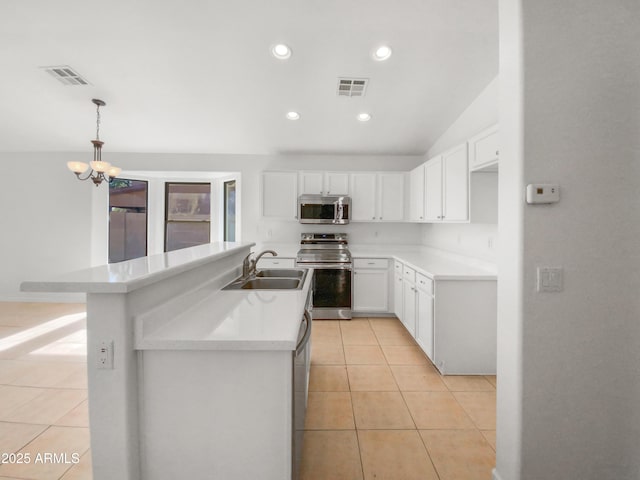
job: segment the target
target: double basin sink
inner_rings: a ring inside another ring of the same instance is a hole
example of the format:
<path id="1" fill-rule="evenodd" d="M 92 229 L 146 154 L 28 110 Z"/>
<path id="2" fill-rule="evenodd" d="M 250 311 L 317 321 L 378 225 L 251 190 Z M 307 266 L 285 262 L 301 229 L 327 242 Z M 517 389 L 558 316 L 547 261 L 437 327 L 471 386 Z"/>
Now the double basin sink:
<path id="1" fill-rule="evenodd" d="M 307 274 L 307 269 L 264 269 L 259 271 L 254 275 L 246 278 L 240 277 L 227 285 L 221 290 L 284 290 L 301 289 Z"/>

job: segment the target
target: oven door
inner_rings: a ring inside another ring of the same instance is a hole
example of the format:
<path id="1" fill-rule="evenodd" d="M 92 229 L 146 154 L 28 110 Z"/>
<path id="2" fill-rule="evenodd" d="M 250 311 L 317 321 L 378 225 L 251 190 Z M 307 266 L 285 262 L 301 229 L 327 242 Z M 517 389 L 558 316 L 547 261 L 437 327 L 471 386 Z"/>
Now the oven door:
<path id="1" fill-rule="evenodd" d="M 310 267 L 314 269 L 313 309 L 312 314 L 313 319 L 352 319 L 352 268 L 351 264 L 315 264 L 311 265 L 299 263 L 298 266 Z"/>

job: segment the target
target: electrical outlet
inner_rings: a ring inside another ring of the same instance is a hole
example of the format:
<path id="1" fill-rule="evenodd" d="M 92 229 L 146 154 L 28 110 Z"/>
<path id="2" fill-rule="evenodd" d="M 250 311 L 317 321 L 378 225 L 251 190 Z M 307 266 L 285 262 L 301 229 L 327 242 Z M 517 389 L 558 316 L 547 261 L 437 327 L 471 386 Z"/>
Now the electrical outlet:
<path id="1" fill-rule="evenodd" d="M 113 341 L 103 342 L 98 345 L 98 352 L 97 369 L 113 369 L 113 354 L 114 346 Z"/>

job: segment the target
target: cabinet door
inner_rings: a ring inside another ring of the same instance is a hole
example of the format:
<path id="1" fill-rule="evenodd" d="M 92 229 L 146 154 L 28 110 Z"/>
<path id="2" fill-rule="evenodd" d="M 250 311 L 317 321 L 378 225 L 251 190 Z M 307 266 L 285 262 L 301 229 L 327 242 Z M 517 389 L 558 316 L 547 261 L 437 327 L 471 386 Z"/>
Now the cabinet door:
<path id="1" fill-rule="evenodd" d="M 402 322 L 411 335 L 415 338 L 416 320 L 416 290 L 415 285 L 408 282 L 409 281 L 403 280 L 403 313 Z"/>
<path id="2" fill-rule="evenodd" d="M 434 315 L 433 311 L 434 301 L 432 296 L 423 290 L 417 289 L 417 316 L 416 341 L 430 359 L 434 361 L 434 338 L 433 334 L 434 324 Z"/>
<path id="3" fill-rule="evenodd" d="M 498 124 L 469 139 L 469 166 L 472 171 L 498 162 L 499 156 L 498 129 Z"/>
<path id="4" fill-rule="evenodd" d="M 425 198 L 425 181 L 424 164 L 412 170 L 409 175 L 409 196 L 410 200 L 409 209 L 409 214 L 411 222 L 422 222 L 426 219 L 424 218 Z"/>
<path id="5" fill-rule="evenodd" d="M 466 143 L 442 155 L 443 163 L 443 194 L 442 216 L 445 221 L 455 221 L 457 222 L 468 221 L 469 199 L 469 178 L 467 148 Z"/>
<path id="6" fill-rule="evenodd" d="M 353 305 L 353 311 L 374 312 L 388 312 L 388 271 L 375 269 L 355 269 L 354 274 Z"/>
<path id="7" fill-rule="evenodd" d="M 380 173 L 378 176 L 378 200 L 379 204 L 377 209 L 378 215 L 378 220 L 383 221 L 400 221 L 404 220 L 404 191 L 405 175 L 402 173 Z"/>
<path id="8" fill-rule="evenodd" d="M 324 195 L 349 195 L 349 173 L 332 172 L 328 172 L 325 174 L 324 191 Z"/>
<path id="9" fill-rule="evenodd" d="M 427 162 L 425 166 L 426 187 L 425 202 L 425 217 L 426 221 L 437 222 L 442 220 L 442 200 L 443 196 L 442 187 L 442 157 L 437 157 Z"/>
<path id="10" fill-rule="evenodd" d="M 402 275 L 395 274 L 394 277 L 393 291 L 394 307 L 393 313 L 402 321 L 404 316 L 403 309 L 403 280 Z"/>
<path id="11" fill-rule="evenodd" d="M 273 172 L 263 172 L 262 181 L 262 216 L 267 217 L 293 220 L 297 218 L 297 178 L 298 176 L 296 172 Z"/>
<path id="12" fill-rule="evenodd" d="M 299 195 L 310 194 L 323 194 L 323 172 L 300 172 L 299 177 Z"/>
<path id="13" fill-rule="evenodd" d="M 352 220 L 357 221 L 376 221 L 376 173 L 351 173 Z"/>

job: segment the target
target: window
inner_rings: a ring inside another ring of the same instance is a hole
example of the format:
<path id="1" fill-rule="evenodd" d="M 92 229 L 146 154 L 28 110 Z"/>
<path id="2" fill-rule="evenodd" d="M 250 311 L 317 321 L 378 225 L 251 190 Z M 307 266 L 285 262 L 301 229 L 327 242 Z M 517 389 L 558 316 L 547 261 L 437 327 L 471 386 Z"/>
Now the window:
<path id="1" fill-rule="evenodd" d="M 147 255 L 147 205 L 148 201 L 147 190 L 147 182 L 117 178 L 110 182 L 109 187 L 109 264 L 142 257 Z"/>
<path id="2" fill-rule="evenodd" d="M 236 180 L 224 182 L 224 241 L 235 242 L 236 222 Z"/>
<path id="3" fill-rule="evenodd" d="M 211 188 L 210 183 L 165 183 L 165 192 L 166 205 L 165 212 L 165 251 L 171 251 L 203 244 L 210 242 L 210 210 Z"/>

